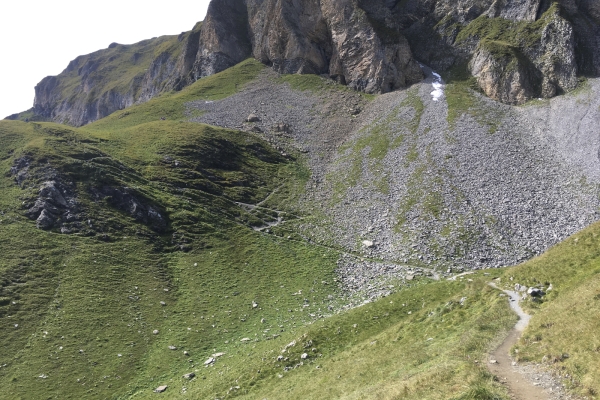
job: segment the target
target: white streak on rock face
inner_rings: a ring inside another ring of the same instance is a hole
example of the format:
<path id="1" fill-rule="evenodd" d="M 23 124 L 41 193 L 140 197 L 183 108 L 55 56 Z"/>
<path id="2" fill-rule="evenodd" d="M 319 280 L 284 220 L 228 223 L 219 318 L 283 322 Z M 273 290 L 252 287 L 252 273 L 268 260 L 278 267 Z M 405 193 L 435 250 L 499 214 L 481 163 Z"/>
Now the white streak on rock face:
<path id="1" fill-rule="evenodd" d="M 431 93 L 433 101 L 438 101 L 444 97 L 444 85 L 440 75 L 434 72 L 432 72 L 432 73 L 434 77 L 434 81 L 432 85 L 434 89 Z"/>

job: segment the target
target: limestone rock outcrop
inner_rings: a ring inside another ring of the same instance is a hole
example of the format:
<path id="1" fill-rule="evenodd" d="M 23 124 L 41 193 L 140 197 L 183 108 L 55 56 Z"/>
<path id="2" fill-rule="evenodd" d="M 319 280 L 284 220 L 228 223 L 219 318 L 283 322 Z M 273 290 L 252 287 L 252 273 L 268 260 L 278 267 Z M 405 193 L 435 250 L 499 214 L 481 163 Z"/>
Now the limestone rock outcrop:
<path id="1" fill-rule="evenodd" d="M 478 84 L 489 97 L 505 103 L 516 104 L 522 103 L 536 95 L 542 79 L 541 74 L 536 74 L 531 66 L 517 49 L 495 42 L 483 42 L 479 46 L 470 64 L 471 71 L 477 78 Z"/>
<path id="2" fill-rule="evenodd" d="M 132 45 L 111 44 L 109 48 L 75 58 L 61 74 L 44 78 L 35 88 L 35 97 L 33 111 L 37 119 L 50 120 L 76 126 L 80 126 L 99 119 L 137 103 L 146 101 L 160 93 L 172 89 L 173 76 L 177 74 L 176 70 L 178 58 L 178 50 L 181 45 L 176 36 L 170 37 L 166 36 L 148 40 Z M 156 49 L 163 50 L 155 56 Z"/>
<path id="3" fill-rule="evenodd" d="M 573 89 L 577 86 L 577 66 L 575 58 L 575 40 L 572 26 L 558 14 L 558 10 L 547 12 L 539 33 L 539 37 L 534 41 L 517 41 L 515 45 L 501 40 L 481 40 L 468 67 L 477 80 L 480 86 L 489 97 L 507 104 L 521 104 L 532 98 L 551 98 L 561 92 Z"/>
<path id="4" fill-rule="evenodd" d="M 401 22 L 405 34 L 417 59 L 441 71 L 468 65 L 469 72 L 476 77 L 481 88 L 490 97 L 509 104 L 519 104 L 536 97 L 549 98 L 577 87 L 577 75 L 598 75 L 600 71 L 600 53 L 597 49 L 600 42 L 600 22 L 597 2 L 585 0 L 563 0 L 555 2 L 546 0 L 462 0 L 458 1 L 442 0 L 416 0 L 400 3 L 392 11 Z"/>
<path id="5" fill-rule="evenodd" d="M 221 2 L 212 1 L 200 38 L 201 43 L 196 66 L 196 76 L 207 76 L 231 66 L 251 55 L 281 73 L 288 74 L 300 73 L 326 74 L 356 89 L 372 93 L 380 93 L 400 88 L 420 80 L 423 75 L 413 57 L 408 42 L 400 32 L 400 26 L 395 23 L 391 11 L 382 0 L 369 1 L 341 0 L 309 0 L 292 2 L 247 0 L 229 0 Z"/>
<path id="6" fill-rule="evenodd" d="M 252 47 L 249 32 L 247 9 L 244 0 L 223 0 L 219 1 L 211 1 L 208 11 L 199 36 L 198 49 L 193 70 L 194 78 L 209 76 L 222 71 L 242 61 L 250 56 L 252 52 Z"/>
<path id="7" fill-rule="evenodd" d="M 201 78 L 220 72 L 250 57 L 254 57 L 282 73 L 298 73 L 327 74 L 353 88 L 371 93 L 388 92 L 419 81 L 423 76 L 406 40 L 385 1 L 328 0 L 324 1 L 312 0 L 290 2 L 249 0 L 222 0 L 211 2 L 206 19 L 192 30 L 177 37 L 161 37 L 130 46 L 112 44 L 108 49 L 77 58 L 60 76 L 46 78 L 37 85 L 34 112 L 42 118 L 80 126 L 137 103 L 146 101 L 164 91 L 179 90 Z M 140 71 L 126 76 L 113 76 L 110 83 L 106 78 L 117 70 Z M 151 60 L 147 56 L 151 47 L 163 50 Z"/>

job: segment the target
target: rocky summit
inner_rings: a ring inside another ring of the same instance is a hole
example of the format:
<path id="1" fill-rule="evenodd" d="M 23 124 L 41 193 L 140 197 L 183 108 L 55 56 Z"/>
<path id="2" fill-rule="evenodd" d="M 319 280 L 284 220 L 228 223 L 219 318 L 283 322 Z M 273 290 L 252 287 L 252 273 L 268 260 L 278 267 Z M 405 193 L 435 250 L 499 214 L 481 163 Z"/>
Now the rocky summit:
<path id="1" fill-rule="evenodd" d="M 532 399 L 595 399 L 600 392 L 599 331 L 600 265 L 600 8 L 595 0 L 213 0 L 205 20 L 177 36 L 161 36 L 130 45 L 115 44 L 71 61 L 62 73 L 37 84 L 34 108 L 0 122 L 0 399 L 230 399 Z"/>

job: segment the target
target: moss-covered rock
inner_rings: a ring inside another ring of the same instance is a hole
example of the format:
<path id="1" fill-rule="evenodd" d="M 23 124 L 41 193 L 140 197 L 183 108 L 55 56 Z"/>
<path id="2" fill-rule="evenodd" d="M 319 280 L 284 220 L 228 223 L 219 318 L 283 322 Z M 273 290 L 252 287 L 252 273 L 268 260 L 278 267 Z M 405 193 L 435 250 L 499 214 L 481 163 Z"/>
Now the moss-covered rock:
<path id="1" fill-rule="evenodd" d="M 479 46 L 469 66 L 479 85 L 488 96 L 503 103 L 514 104 L 520 104 L 535 96 L 539 96 L 542 78 L 540 74 L 526 57 L 516 48 L 505 42 L 495 41 L 482 41 Z"/>
<path id="2" fill-rule="evenodd" d="M 476 38 L 480 40 L 469 66 L 483 91 L 492 98 L 510 104 L 520 104 L 537 97 L 550 98 L 562 92 L 574 89 L 577 84 L 577 66 L 575 60 L 575 42 L 572 26 L 561 16 L 559 7 L 555 4 L 541 18 L 534 22 L 514 22 L 503 19 L 494 19 L 483 16 L 478 18 L 461 31 L 457 38 L 459 44 Z"/>

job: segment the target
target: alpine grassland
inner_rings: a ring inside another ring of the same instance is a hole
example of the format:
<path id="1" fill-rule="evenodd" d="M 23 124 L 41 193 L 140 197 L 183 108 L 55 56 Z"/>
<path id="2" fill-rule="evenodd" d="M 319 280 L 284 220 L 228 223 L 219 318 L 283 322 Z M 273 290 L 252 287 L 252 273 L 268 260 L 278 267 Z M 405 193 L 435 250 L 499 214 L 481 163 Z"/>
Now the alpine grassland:
<path id="1" fill-rule="evenodd" d="M 600 292 L 597 224 L 523 265 L 462 276 L 452 281 L 420 277 L 401 283 L 390 296 L 349 309 L 344 306 L 349 293 L 343 290 L 335 269 L 344 249 L 311 241 L 297 231 L 295 223 L 314 216 L 301 200 L 310 177 L 306 156 L 299 152 L 282 152 L 256 134 L 191 122 L 186 103 L 196 100 L 214 101 L 233 95 L 258 76 L 265 67 L 253 59 L 199 81 L 181 91 L 166 93 L 80 128 L 44 122 L 0 121 L 0 388 L 1 399 L 229 399 L 510 399 L 508 392 L 486 368 L 487 354 L 499 344 L 517 320 L 504 296 L 487 284 L 493 280 L 503 285 L 554 285 L 543 301 L 526 303 L 535 317 L 514 351 L 518 359 L 546 363 L 565 376 L 575 390 L 593 397 L 598 391 L 598 319 Z M 77 204 L 79 228 L 73 232 L 40 229 L 25 215 L 39 195 L 40 185 L 49 180 L 61 181 Z M 354 155 L 368 151 L 368 160 L 377 165 L 389 149 L 404 142 L 386 136 L 387 119 L 364 131 L 365 137 L 346 149 Z M 157 228 L 119 204 L 116 193 L 124 192 L 163 215 L 164 226 Z M 417 133 L 424 103 L 410 91 L 403 106 L 412 110 L 406 124 L 406 140 Z M 321 78 L 288 76 L 280 82 L 302 90 L 321 90 Z M 453 92 L 449 89 L 448 100 L 471 107 L 456 96 L 472 96 L 470 91 Z M 434 216 L 441 206 L 432 200 L 429 211 Z M 158 395 L 154 390 L 166 384 L 167 390 Z"/>
<path id="2" fill-rule="evenodd" d="M 270 338 L 320 315 L 319 308 L 327 309 L 327 296 L 335 294 L 333 270 L 337 252 L 292 240 L 286 241 L 252 229 L 262 224 L 270 204 L 265 204 L 263 212 L 247 212 L 240 204 L 255 204 L 266 199 L 276 188 L 280 189 L 271 201 L 285 203 L 306 176 L 300 162 L 285 158 L 253 135 L 183 121 L 187 99 L 214 98 L 234 92 L 236 87 L 252 79 L 262 68 L 255 62 L 247 62 L 228 72 L 203 80 L 195 95 L 184 92 L 166 95 L 164 107 L 154 102 L 129 110 L 127 117 L 113 116 L 92 126 L 77 129 L 50 123 L 1 122 L 2 168 L 1 222 L 2 228 L 2 334 L 6 341 L 1 357 L 0 379 L 11 386 L 2 396 L 6 398 L 120 398 L 145 389 L 198 367 L 216 349 L 240 346 L 241 335 L 262 340 L 271 326 Z M 39 230 L 24 215 L 23 204 L 37 194 L 36 178 L 44 179 L 50 173 L 73 183 L 78 202 L 88 218 L 81 233 L 69 235 Z M 167 231 L 157 233 L 92 195 L 93 188 L 104 185 L 127 186 L 170 217 Z M 10 171 L 16 159 L 32 160 L 27 180 L 19 187 Z M 161 120 L 163 115 L 171 116 L 177 113 L 181 120 Z"/>
<path id="3" fill-rule="evenodd" d="M 581 395 L 594 399 L 600 392 L 600 363 L 597 356 L 600 346 L 598 334 L 600 323 L 597 316 L 600 311 L 600 225 L 595 224 L 556 246 L 544 254 L 519 266 L 506 270 L 502 280 L 508 287 L 518 283 L 522 285 L 552 287 L 542 300 L 530 299 L 524 304 L 533 316 L 529 327 L 519 344 L 513 350 L 513 354 L 518 360 L 541 362 L 561 376 L 570 388 Z"/>

